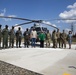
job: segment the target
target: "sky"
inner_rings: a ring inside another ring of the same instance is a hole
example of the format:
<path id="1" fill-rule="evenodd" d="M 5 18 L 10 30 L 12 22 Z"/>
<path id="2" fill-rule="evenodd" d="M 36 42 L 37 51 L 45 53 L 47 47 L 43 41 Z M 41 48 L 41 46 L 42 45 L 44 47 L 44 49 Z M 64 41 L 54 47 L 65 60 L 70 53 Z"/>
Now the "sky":
<path id="1" fill-rule="evenodd" d="M 73 22 L 74 26 L 74 32 L 76 32 L 75 28 L 76 26 L 76 20 L 65 20 L 67 21 L 59 20 L 52 20 L 55 19 L 69 19 L 67 18 L 75 19 L 76 15 L 76 0 L 0 0 L 0 16 L 6 16 L 17 17 L 29 19 L 34 20 L 45 20 L 45 21 L 50 23 L 50 24 L 54 25 L 60 29 L 60 31 L 64 30 L 62 29 L 69 30 L 71 29 L 71 25 Z M 2 26 L 3 29 L 5 25 L 8 25 L 9 27 L 10 28 L 15 25 L 27 22 L 28 21 L 20 20 L 8 19 L 4 19 L 0 18 L 0 23 Z M 21 26 L 22 30 L 25 31 L 27 27 L 28 28 L 31 28 L 29 27 L 33 26 L 34 23 L 30 23 L 32 24 L 29 24 Z M 41 25 L 45 27 L 47 27 L 51 32 L 54 28 L 51 27 L 47 25 L 43 24 Z M 17 27 L 16 28 L 17 30 Z"/>

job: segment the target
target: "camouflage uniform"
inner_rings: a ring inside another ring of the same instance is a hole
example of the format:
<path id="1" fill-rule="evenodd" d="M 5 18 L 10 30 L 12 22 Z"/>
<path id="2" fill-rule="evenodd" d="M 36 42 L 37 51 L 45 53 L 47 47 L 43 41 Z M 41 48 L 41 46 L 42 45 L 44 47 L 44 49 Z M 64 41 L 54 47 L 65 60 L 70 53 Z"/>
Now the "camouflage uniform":
<path id="1" fill-rule="evenodd" d="M 2 35 L 2 31 L 1 26 L 3 25 L 0 25 L 0 49 L 1 47 L 1 43 Z"/>
<path id="2" fill-rule="evenodd" d="M 49 30 L 46 34 L 46 47 L 50 47 L 51 37 L 51 33 L 50 35 Z"/>
<path id="3" fill-rule="evenodd" d="M 52 38 L 53 44 L 53 48 L 57 48 L 57 34 L 55 30 L 54 30 L 52 34 Z"/>
<path id="4" fill-rule="evenodd" d="M 64 48 L 66 48 L 66 43 L 67 35 L 64 31 L 64 29 L 62 35 L 61 33 L 62 44 L 62 49 L 64 44 Z"/>
<path id="5" fill-rule="evenodd" d="M 60 47 L 61 39 L 60 38 L 61 32 L 60 34 L 59 30 L 58 28 L 57 35 L 57 42 L 59 45 L 59 49 Z"/>
<path id="6" fill-rule="evenodd" d="M 25 48 L 27 46 L 28 48 L 30 37 L 30 35 L 28 29 L 25 29 L 27 30 L 23 33 L 24 37 L 24 42 Z"/>
<path id="7" fill-rule="evenodd" d="M 16 46 L 17 48 L 22 46 L 20 46 L 21 45 L 22 33 L 20 29 L 20 26 L 16 32 Z M 19 46 L 18 45 L 19 43 Z"/>
<path id="8" fill-rule="evenodd" d="M 12 44 L 12 49 L 14 47 L 14 43 L 15 33 L 13 25 L 12 28 L 9 33 L 10 38 L 9 39 L 9 46 L 10 48 Z"/>
<path id="9" fill-rule="evenodd" d="M 8 48 L 8 37 L 9 33 L 8 26 L 7 24 L 3 30 L 2 29 L 3 41 L 3 48 Z"/>

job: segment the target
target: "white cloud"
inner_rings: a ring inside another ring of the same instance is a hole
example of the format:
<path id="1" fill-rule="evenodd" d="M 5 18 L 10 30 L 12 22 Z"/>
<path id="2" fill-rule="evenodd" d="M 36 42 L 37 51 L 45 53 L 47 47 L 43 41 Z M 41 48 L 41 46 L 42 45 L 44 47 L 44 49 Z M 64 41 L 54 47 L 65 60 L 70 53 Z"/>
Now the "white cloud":
<path id="1" fill-rule="evenodd" d="M 16 15 L 8 15 L 8 17 L 16 17 Z"/>
<path id="2" fill-rule="evenodd" d="M 10 19 L 5 18 L 5 21 L 11 21 L 13 19 L 9 18 Z M 16 17 L 16 15 L 8 15 L 8 17 Z"/>
<path id="3" fill-rule="evenodd" d="M 0 10 L 2 11 L 0 14 L 0 16 L 4 16 L 6 12 L 6 8 L 2 9 L 4 10 Z"/>
<path id="4" fill-rule="evenodd" d="M 63 19 L 76 19 L 76 1 L 73 5 L 69 5 L 66 7 L 71 9 L 69 11 L 65 11 L 59 14 L 59 17 Z M 76 22 L 76 20 L 66 20 L 65 22 L 67 23 Z"/>
<path id="5" fill-rule="evenodd" d="M 76 9 L 72 9 L 69 11 L 65 11 L 62 13 L 60 13 L 59 17 L 60 15 L 60 17 L 65 19 L 68 18 L 72 18 L 76 17 Z"/>
<path id="6" fill-rule="evenodd" d="M 6 14 L 6 8 L 2 9 L 4 10 L 0 10 L 2 11 L 0 14 L 0 16 L 5 16 Z M 9 18 L 2 18 L 6 21 L 11 21 L 11 18 L 7 19 Z M 8 15 L 8 17 L 16 17 L 16 15 Z"/>
<path id="7" fill-rule="evenodd" d="M 65 31 L 68 35 L 69 30 L 70 31 L 72 30 L 67 28 L 66 27 Z"/>
<path id="8" fill-rule="evenodd" d="M 44 21 L 41 23 L 48 24 L 46 25 L 57 27 L 56 25 L 51 23 L 47 21 L 48 22 Z"/>
<path id="9" fill-rule="evenodd" d="M 69 8 L 76 9 L 76 2 L 72 5 L 68 5 L 67 8 Z"/>

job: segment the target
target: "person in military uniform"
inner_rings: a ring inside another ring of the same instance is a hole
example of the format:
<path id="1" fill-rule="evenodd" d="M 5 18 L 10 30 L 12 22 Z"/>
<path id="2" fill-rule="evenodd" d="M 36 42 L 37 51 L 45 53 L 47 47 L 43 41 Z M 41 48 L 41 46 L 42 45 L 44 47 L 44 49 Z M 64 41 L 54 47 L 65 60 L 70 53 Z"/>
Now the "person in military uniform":
<path id="1" fill-rule="evenodd" d="M 60 47 L 61 39 L 60 36 L 61 34 L 58 28 L 57 31 L 57 42 L 59 49 Z"/>
<path id="2" fill-rule="evenodd" d="M 62 43 L 62 47 L 63 49 L 63 45 L 65 49 L 66 47 L 66 43 L 67 35 L 63 29 L 63 33 L 61 35 Z"/>
<path id="3" fill-rule="evenodd" d="M 25 46 L 29 47 L 29 46 L 30 34 L 28 29 L 28 27 L 24 33 L 23 32 L 24 40 L 24 46 L 27 47 Z"/>
<path id="4" fill-rule="evenodd" d="M 3 48 L 8 48 L 8 36 L 9 34 L 8 25 L 5 25 L 5 27 L 2 31 L 3 41 Z"/>
<path id="5" fill-rule="evenodd" d="M 1 45 L 2 35 L 2 31 L 1 26 L 3 25 L 0 25 L 0 47 L 1 49 Z"/>
<path id="6" fill-rule="evenodd" d="M 52 38 L 53 44 L 53 48 L 57 48 L 57 33 L 55 29 L 52 33 Z"/>
<path id="7" fill-rule="evenodd" d="M 10 28 L 9 35 L 9 47 L 12 47 L 13 49 L 14 45 L 14 43 L 15 33 L 13 25 L 11 30 Z"/>
<path id="8" fill-rule="evenodd" d="M 16 32 L 16 47 L 19 48 L 17 47 L 21 48 L 21 45 L 22 33 L 20 26 Z"/>
<path id="9" fill-rule="evenodd" d="M 51 35 L 49 31 L 49 29 L 46 34 L 46 47 L 49 48 L 50 48 L 51 39 Z"/>

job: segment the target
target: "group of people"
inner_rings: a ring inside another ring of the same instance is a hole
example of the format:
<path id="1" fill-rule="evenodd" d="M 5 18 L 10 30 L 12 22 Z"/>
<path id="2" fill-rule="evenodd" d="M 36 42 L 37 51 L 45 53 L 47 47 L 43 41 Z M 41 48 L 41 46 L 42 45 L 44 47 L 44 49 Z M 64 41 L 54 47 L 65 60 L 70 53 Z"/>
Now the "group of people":
<path id="1" fill-rule="evenodd" d="M 50 48 L 51 41 L 53 44 L 53 48 L 58 48 L 56 47 L 63 48 L 63 47 L 66 48 L 66 43 L 68 39 L 69 47 L 70 50 L 71 48 L 72 38 L 72 34 L 70 30 L 67 36 L 67 34 L 66 34 L 64 30 L 63 30 L 62 34 L 59 30 L 58 28 L 57 32 L 55 29 L 52 33 L 52 36 L 51 34 L 48 29 L 46 34 L 45 32 L 44 34 L 44 31 L 42 31 L 38 34 L 37 35 L 37 31 L 33 28 L 31 32 L 30 33 L 28 28 L 25 28 L 27 29 L 23 32 L 25 33 L 22 33 L 20 26 L 16 32 L 15 31 L 13 25 L 12 27 L 9 31 L 8 26 L 9 25 L 5 25 L 5 27 L 3 30 L 1 27 L 3 25 L 0 25 L 0 47 L 1 49 L 1 40 L 2 42 L 2 47 L 5 48 L 12 47 L 13 49 L 14 45 L 14 41 L 16 40 L 16 47 L 19 48 L 17 47 L 21 48 L 21 45 L 22 37 L 24 37 L 24 47 L 27 47 L 28 48 L 31 41 L 31 47 L 36 47 L 36 43 L 37 39 L 39 40 L 40 44 L 40 48 L 44 48 L 44 44 L 46 41 L 46 47 L 49 48 Z M 8 42 L 9 43 L 9 47 L 8 44 Z M 8 41 L 9 38 L 9 42 Z"/>
<path id="2" fill-rule="evenodd" d="M 68 34 L 66 34 L 64 30 L 63 30 L 62 34 L 59 30 L 59 28 L 56 33 L 56 30 L 54 30 L 52 34 L 53 46 L 55 48 L 59 47 L 60 48 L 64 48 L 62 47 L 66 48 L 66 44 L 68 41 L 69 47 L 69 49 L 71 49 L 72 37 L 72 32 L 70 30 Z"/>
<path id="3" fill-rule="evenodd" d="M 15 35 L 14 27 L 12 27 L 12 30 L 11 28 L 9 32 L 8 28 L 8 24 L 7 26 L 6 24 L 4 29 L 1 28 L 2 26 L 1 24 L 0 26 L 0 48 L 5 48 L 12 47 L 13 49 L 14 45 L 14 41 Z M 8 44 L 8 37 L 9 39 L 9 47 Z M 1 45 L 2 42 L 2 47 Z"/>

